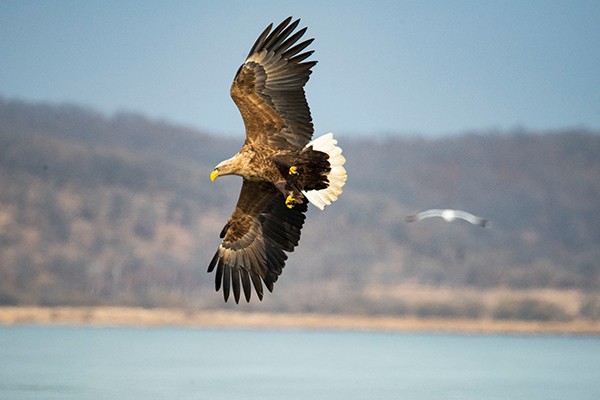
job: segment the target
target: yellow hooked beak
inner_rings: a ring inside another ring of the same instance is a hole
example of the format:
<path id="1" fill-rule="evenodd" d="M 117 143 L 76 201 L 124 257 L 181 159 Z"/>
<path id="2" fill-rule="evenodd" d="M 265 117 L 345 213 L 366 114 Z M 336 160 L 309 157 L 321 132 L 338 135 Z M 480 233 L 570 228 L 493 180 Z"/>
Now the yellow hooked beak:
<path id="1" fill-rule="evenodd" d="M 211 181 L 213 181 L 218 177 L 219 173 L 220 172 L 216 169 L 215 169 L 211 172 L 210 177 Z"/>

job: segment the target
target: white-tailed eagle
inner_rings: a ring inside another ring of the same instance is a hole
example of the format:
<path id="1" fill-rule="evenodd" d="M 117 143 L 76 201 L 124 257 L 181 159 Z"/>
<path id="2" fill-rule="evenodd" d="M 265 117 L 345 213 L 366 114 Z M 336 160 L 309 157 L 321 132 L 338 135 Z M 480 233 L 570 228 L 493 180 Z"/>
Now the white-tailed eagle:
<path id="1" fill-rule="evenodd" d="M 312 141 L 313 129 L 312 119 L 303 88 L 316 61 L 305 61 L 314 51 L 303 51 L 312 43 L 313 38 L 298 43 L 307 28 L 296 30 L 300 20 L 294 21 L 289 17 L 272 30 L 272 23 L 259 36 L 234 78 L 230 93 L 242 116 L 246 131 L 245 143 L 236 155 L 218 164 L 210 175 L 211 181 L 222 175 L 239 175 L 244 179 L 236 207 L 220 234 L 222 241 L 208 267 L 208 272 L 216 271 L 215 286 L 217 291 L 222 288 L 225 302 L 232 292 L 237 304 L 242 290 L 249 303 L 253 286 L 259 299 L 263 297 L 263 283 L 270 292 L 284 267 L 288 252 L 292 252 L 299 242 L 301 229 L 304 223 L 308 200 L 321 210 L 338 198 L 346 181 L 345 160 L 331 132 Z"/>

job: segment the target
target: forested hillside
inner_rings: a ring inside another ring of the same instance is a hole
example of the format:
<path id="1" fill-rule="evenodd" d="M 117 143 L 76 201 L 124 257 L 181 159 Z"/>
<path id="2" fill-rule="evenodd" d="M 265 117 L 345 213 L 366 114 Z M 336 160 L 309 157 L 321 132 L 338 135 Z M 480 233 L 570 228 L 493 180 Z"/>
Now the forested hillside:
<path id="1" fill-rule="evenodd" d="M 341 199 L 322 213 L 311 206 L 300 245 L 290 258 L 273 294 L 247 305 L 223 305 L 221 293 L 214 293 L 213 278 L 205 270 L 219 242 L 218 235 L 237 199 L 241 178 L 227 177 L 211 183 L 208 176 L 214 164 L 238 151 L 244 138 L 224 139 L 131 114 L 121 114 L 110 117 L 80 107 L 22 103 L 0 99 L 0 304 L 174 306 L 329 312 L 540 318 L 598 317 L 600 313 L 600 213 L 600 135 L 594 131 L 545 132 L 472 133 L 440 139 L 390 137 L 386 139 L 352 139 L 336 132 L 346 156 L 349 178 Z M 460 208 L 491 220 L 491 229 L 483 229 L 461 222 L 448 223 L 439 219 L 406 225 L 404 216 L 429 208 Z M 561 305 L 560 299 L 523 297 L 517 302 L 511 293 L 542 290 L 576 292 L 577 306 Z M 429 288 L 432 292 L 417 290 L 420 295 L 410 299 L 407 288 Z M 500 293 L 493 300 L 482 293 Z"/>

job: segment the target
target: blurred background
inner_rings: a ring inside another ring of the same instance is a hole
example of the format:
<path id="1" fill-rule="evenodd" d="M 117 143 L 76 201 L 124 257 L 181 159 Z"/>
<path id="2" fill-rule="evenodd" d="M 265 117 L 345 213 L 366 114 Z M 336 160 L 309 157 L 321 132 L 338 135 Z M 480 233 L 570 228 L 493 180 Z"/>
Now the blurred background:
<path id="1" fill-rule="evenodd" d="M 600 297 L 600 61 L 596 47 L 600 32 L 600 7 L 597 2 L 362 2 L 206 2 L 166 1 L 72 2 L 2 1 L 0 9 L 0 305 L 107 305 L 391 315 L 424 317 L 546 320 L 600 319 Z M 241 179 L 227 178 L 211 183 L 207 177 L 215 164 L 237 152 L 243 141 L 243 122 L 229 95 L 231 79 L 258 35 L 269 22 L 279 22 L 289 15 L 303 18 L 318 62 L 306 90 L 317 134 L 334 131 L 346 155 L 349 178 L 342 198 L 323 213 L 310 208 L 299 248 L 291 256 L 273 294 L 239 306 L 224 303 L 206 269 L 220 241 L 218 235 L 237 200 Z M 449 224 L 440 219 L 406 225 L 404 216 L 429 208 L 460 208 L 492 221 L 486 230 L 459 221 Z"/>

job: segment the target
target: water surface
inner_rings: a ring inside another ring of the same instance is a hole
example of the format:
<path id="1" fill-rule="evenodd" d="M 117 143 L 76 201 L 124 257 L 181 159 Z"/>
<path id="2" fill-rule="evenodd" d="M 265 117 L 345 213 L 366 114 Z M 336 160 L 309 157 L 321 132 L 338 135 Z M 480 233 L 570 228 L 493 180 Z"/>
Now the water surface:
<path id="1" fill-rule="evenodd" d="M 332 399 L 545 399 L 600 399 L 600 337 L 554 336 L 496 336 L 474 335 L 353 332 L 202 329 L 168 327 L 164 328 L 33 326 L 0 326 L 0 399 Z"/>

